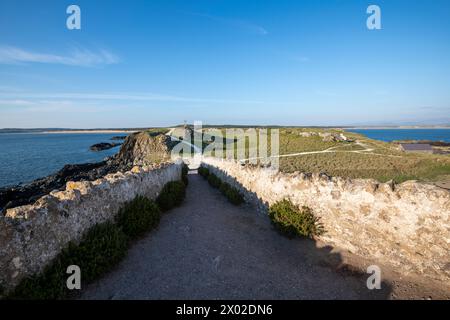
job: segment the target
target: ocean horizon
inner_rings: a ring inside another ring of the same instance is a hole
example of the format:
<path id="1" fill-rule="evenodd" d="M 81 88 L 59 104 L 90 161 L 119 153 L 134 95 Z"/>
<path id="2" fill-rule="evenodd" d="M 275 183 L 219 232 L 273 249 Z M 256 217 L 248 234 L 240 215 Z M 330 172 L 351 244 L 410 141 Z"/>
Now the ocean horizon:
<path id="1" fill-rule="evenodd" d="M 63 165 L 98 162 L 118 152 L 118 147 L 107 150 L 96 152 L 89 150 L 90 145 L 102 142 L 109 142 L 111 138 L 117 134 L 116 132 L 106 133 L 8 133 L 0 134 L 0 164 L 0 187 L 14 186 L 20 184 L 25 184 L 54 173 L 63 168 Z M 389 142 L 395 140 L 432 140 L 450 142 L 450 129 L 348 129 L 347 131 L 363 134 L 369 138 Z"/>

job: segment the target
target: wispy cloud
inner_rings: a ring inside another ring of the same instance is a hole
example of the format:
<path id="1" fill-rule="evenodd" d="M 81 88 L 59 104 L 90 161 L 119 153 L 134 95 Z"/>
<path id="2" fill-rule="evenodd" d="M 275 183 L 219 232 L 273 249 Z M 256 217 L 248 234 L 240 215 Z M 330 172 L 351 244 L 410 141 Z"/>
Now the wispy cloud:
<path id="1" fill-rule="evenodd" d="M 75 48 L 67 55 L 62 55 L 45 53 L 35 52 L 12 46 L 0 45 L 0 64 L 21 64 L 34 63 L 57 64 L 88 67 L 103 65 L 115 64 L 119 62 L 119 58 L 112 53 L 106 50 L 99 50 L 96 52 L 82 48 Z"/>
<path id="2" fill-rule="evenodd" d="M 450 111 L 450 106 L 423 106 L 418 108 L 420 109 L 418 110 L 427 111 Z"/>
<path id="3" fill-rule="evenodd" d="M 35 105 L 35 102 L 29 100 L 13 99 L 0 99 L 0 106 L 4 105 L 5 106 L 30 106 Z"/>
<path id="4" fill-rule="evenodd" d="M 208 14 L 200 13 L 190 13 L 193 15 L 205 18 L 224 24 L 243 31 L 249 33 L 263 36 L 269 33 L 265 28 L 261 26 L 245 20 L 221 17 Z"/>
<path id="5" fill-rule="evenodd" d="M 0 92 L 0 105 L 7 105 L 9 100 L 13 105 L 15 101 L 19 101 L 32 103 L 36 101 L 62 100 L 105 101 L 138 101 L 183 102 L 204 103 L 227 104 L 258 104 L 263 102 L 250 100 L 238 100 L 218 99 L 196 98 L 150 93 L 36 93 L 16 92 L 10 93 L 4 92 Z"/>

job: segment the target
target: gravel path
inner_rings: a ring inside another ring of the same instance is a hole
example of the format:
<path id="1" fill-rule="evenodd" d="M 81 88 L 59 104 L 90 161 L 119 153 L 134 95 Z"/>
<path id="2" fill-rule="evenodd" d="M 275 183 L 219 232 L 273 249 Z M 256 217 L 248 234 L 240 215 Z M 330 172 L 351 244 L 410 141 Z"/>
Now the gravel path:
<path id="1" fill-rule="evenodd" d="M 330 248 L 316 248 L 316 243 L 311 240 L 290 240 L 277 233 L 273 228 L 268 218 L 249 206 L 233 206 L 216 190 L 212 188 L 198 174 L 190 174 L 186 200 L 182 206 L 169 212 L 162 218 L 160 226 L 144 238 L 136 242 L 130 249 L 127 257 L 115 270 L 83 290 L 82 299 L 384 299 L 389 297 L 391 288 L 385 283 L 382 290 L 367 290 L 366 285 L 367 275 L 336 268 L 342 262 L 339 253 L 332 253 Z"/>

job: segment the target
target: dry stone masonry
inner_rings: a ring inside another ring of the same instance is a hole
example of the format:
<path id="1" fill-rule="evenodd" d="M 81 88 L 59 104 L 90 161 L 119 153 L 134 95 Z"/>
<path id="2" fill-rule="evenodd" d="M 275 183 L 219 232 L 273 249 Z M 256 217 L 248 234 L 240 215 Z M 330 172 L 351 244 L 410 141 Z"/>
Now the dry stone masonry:
<path id="1" fill-rule="evenodd" d="M 71 241 L 79 241 L 84 233 L 94 225 L 112 220 L 124 203 L 131 200 L 138 195 L 142 195 L 152 199 L 156 197 L 167 182 L 181 180 L 182 162 L 166 163 L 152 166 L 134 167 L 131 171 L 109 174 L 102 178 L 94 181 L 68 182 L 64 191 L 55 191 L 41 198 L 34 204 L 7 209 L 5 216 L 0 215 L 0 284 L 3 288 L 10 289 L 17 285 L 24 277 L 38 273 Z"/>
<path id="2" fill-rule="evenodd" d="M 265 208 L 277 201 L 288 197 L 294 204 L 310 206 L 320 218 L 327 232 L 320 237 L 322 241 L 384 265 L 391 265 L 404 275 L 418 275 L 445 282 L 450 284 L 450 191 L 434 186 L 410 181 L 397 185 L 366 179 L 348 179 L 332 177 L 322 174 L 310 174 L 298 173 L 286 174 L 269 169 L 250 166 L 243 166 L 233 161 L 205 157 L 202 164 L 223 180 L 238 188 L 245 195 L 246 200 L 257 204 Z"/>

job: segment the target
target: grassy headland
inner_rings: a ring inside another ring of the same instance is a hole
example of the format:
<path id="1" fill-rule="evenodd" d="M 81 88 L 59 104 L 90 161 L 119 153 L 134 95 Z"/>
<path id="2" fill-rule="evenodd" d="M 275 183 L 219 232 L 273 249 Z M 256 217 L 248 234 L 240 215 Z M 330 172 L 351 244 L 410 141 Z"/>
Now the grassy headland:
<path id="1" fill-rule="evenodd" d="M 280 133 L 279 151 L 280 159 L 280 170 L 288 173 L 296 171 L 314 173 L 325 173 L 331 176 L 336 176 L 352 178 L 372 178 L 382 182 L 393 180 L 398 183 L 408 180 L 416 180 L 424 182 L 450 181 L 450 155 L 407 153 L 400 151 L 397 144 L 369 139 L 363 135 L 345 131 L 341 129 L 299 128 L 291 128 L 278 128 Z M 345 135 L 348 141 L 335 140 L 324 138 L 324 134 Z M 238 145 L 237 141 L 228 140 L 224 145 L 228 148 L 233 148 L 236 152 Z M 249 155 L 248 140 L 245 144 L 245 155 Z M 220 127 L 219 129 L 224 134 L 226 128 Z"/>

